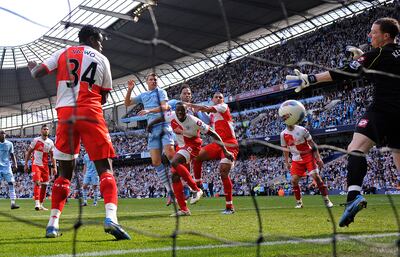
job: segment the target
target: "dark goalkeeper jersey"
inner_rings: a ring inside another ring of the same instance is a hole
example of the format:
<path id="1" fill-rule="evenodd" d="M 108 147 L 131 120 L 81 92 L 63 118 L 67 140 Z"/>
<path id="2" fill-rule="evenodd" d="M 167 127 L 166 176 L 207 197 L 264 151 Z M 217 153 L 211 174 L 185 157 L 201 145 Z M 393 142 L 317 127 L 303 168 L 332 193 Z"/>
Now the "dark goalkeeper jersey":
<path id="1" fill-rule="evenodd" d="M 396 44 L 388 44 L 379 48 L 375 48 L 359 57 L 358 59 L 347 64 L 343 69 L 344 71 L 354 73 L 360 73 L 373 83 L 374 88 L 373 101 L 367 110 L 374 112 L 396 113 L 400 116 L 400 79 L 378 74 L 363 73 L 363 67 L 369 69 L 395 74 L 400 77 L 400 46 Z M 334 81 L 340 81 L 351 77 L 345 75 L 330 71 L 330 75 Z"/>

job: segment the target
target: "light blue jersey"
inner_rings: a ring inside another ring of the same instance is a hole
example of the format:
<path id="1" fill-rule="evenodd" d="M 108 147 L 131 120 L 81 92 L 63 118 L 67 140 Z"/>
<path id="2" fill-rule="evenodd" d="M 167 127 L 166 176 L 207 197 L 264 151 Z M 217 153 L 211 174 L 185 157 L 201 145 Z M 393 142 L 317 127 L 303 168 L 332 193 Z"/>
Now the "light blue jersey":
<path id="1" fill-rule="evenodd" d="M 14 148 L 12 142 L 5 140 L 2 144 L 0 141 L 0 169 L 4 170 L 5 169 L 10 169 L 11 167 L 11 163 L 10 154 L 13 154 L 14 152 Z"/>
<path id="2" fill-rule="evenodd" d="M 166 145 L 174 145 L 173 134 L 171 126 L 166 122 L 165 122 L 154 125 L 151 133 L 149 133 L 148 141 L 148 145 L 147 147 L 149 150 L 154 149 L 162 149 Z M 162 101 L 168 101 L 168 97 L 166 91 L 157 87 L 156 89 L 142 93 L 137 96 L 131 99 L 136 103 L 141 103 L 144 105 L 144 109 L 146 110 L 154 108 L 159 107 Z M 147 122 L 149 123 L 155 119 L 162 116 L 162 113 L 149 113 L 147 116 Z"/>
<path id="3" fill-rule="evenodd" d="M 188 109 L 188 114 L 189 114 L 193 115 L 197 117 L 205 123 L 208 124 L 210 124 L 210 120 L 209 116 L 205 113 L 204 112 L 200 112 L 194 113 L 192 110 Z M 167 102 L 170 107 L 171 107 L 171 111 L 175 111 L 176 110 L 176 106 L 178 102 L 182 102 L 180 100 L 172 99 Z"/>
<path id="4" fill-rule="evenodd" d="M 98 185 L 99 183 L 99 178 L 94 162 L 90 160 L 88 154 L 86 153 L 83 158 L 83 161 L 86 168 L 86 171 L 84 176 L 83 183 L 86 184 Z"/>
<path id="5" fill-rule="evenodd" d="M 12 173 L 11 166 L 11 157 L 10 155 L 14 153 L 14 148 L 12 142 L 5 140 L 2 144 L 0 141 L 0 180 L 3 179 L 9 183 L 11 183 L 15 181 Z"/>
<path id="6" fill-rule="evenodd" d="M 132 98 L 135 104 L 136 103 L 141 103 L 144 105 L 144 109 L 146 110 L 154 108 L 159 107 L 161 102 L 164 101 L 168 101 L 168 97 L 166 91 L 157 87 L 156 89 L 150 91 L 150 90 L 140 94 L 137 96 Z M 147 119 L 148 123 L 149 123 L 155 119 L 162 116 L 161 113 L 151 113 L 147 114 Z M 167 122 L 163 124 L 167 125 Z M 157 95 L 158 92 L 158 97 Z"/>

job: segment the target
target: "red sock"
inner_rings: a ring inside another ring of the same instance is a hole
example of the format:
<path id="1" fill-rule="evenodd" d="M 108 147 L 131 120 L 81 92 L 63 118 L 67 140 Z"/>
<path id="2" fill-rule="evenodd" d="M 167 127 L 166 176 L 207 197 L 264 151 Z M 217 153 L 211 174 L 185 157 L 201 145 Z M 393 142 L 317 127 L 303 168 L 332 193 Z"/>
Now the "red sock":
<path id="1" fill-rule="evenodd" d="M 34 200 L 39 200 L 40 198 L 40 186 L 36 185 L 36 183 L 34 183 Z"/>
<path id="2" fill-rule="evenodd" d="M 200 190 L 196 184 L 187 168 L 184 165 L 180 164 L 175 168 L 175 169 L 178 175 L 181 176 L 191 189 L 195 191 L 199 191 Z"/>
<path id="3" fill-rule="evenodd" d="M 42 184 L 40 190 L 40 203 L 44 203 L 43 202 L 46 196 L 47 184 Z"/>
<path id="4" fill-rule="evenodd" d="M 202 188 L 202 178 L 201 180 L 202 174 L 202 161 L 199 161 L 193 160 L 192 163 L 193 170 L 195 181 L 198 187 Z"/>
<path id="5" fill-rule="evenodd" d="M 321 184 L 316 183 L 318 184 L 317 185 L 322 196 L 326 196 L 328 195 L 328 191 L 327 187 L 324 183 L 323 181 Z"/>
<path id="6" fill-rule="evenodd" d="M 221 178 L 223 183 L 225 196 L 226 202 L 226 208 L 228 209 L 232 209 L 233 207 L 232 187 L 232 183 L 230 178 L 229 177 Z"/>
<path id="7" fill-rule="evenodd" d="M 295 198 L 297 201 L 301 200 L 301 194 L 300 187 L 298 184 L 297 186 L 293 186 L 293 191 Z"/>
<path id="8" fill-rule="evenodd" d="M 178 182 L 173 182 L 172 184 L 174 193 L 177 200 L 179 206 L 182 211 L 187 211 L 188 209 L 186 205 L 185 198 L 183 190 L 183 185 L 180 179 Z"/>
<path id="9" fill-rule="evenodd" d="M 110 203 L 114 203 L 116 206 L 118 202 L 117 189 L 116 181 L 112 173 L 107 172 L 103 172 L 100 177 L 100 191 L 103 196 L 104 200 L 104 204 Z"/>
<path id="10" fill-rule="evenodd" d="M 54 184 L 52 190 L 52 209 L 57 209 L 62 212 L 63 209 L 67 198 L 69 194 L 70 190 L 69 185 L 70 187 L 70 182 L 69 180 L 65 178 L 60 176 L 54 182 Z"/>

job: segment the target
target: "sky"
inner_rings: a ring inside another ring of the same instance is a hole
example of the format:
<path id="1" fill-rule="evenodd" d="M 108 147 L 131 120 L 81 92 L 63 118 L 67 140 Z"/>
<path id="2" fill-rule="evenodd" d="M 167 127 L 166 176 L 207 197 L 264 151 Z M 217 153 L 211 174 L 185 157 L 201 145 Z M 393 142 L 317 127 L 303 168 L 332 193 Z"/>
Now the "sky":
<path id="1" fill-rule="evenodd" d="M 66 16 L 69 13 L 68 0 L 0 0 L 0 46 L 17 46 L 29 43 L 39 38 Z M 38 25 L 34 24 L 4 10 L 1 8 L 5 8 L 47 27 L 42 27 Z M 69 0 L 71 5 L 71 10 L 72 10 L 85 0 Z"/>

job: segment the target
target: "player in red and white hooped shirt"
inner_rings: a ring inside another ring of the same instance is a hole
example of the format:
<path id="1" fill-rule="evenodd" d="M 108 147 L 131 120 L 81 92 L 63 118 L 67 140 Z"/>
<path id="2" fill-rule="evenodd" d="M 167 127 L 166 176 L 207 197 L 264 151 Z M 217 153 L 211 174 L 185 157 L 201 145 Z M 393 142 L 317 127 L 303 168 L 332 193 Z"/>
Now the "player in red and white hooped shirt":
<path id="1" fill-rule="evenodd" d="M 190 202 L 191 204 L 195 204 L 202 197 L 203 191 L 197 186 L 185 164 L 190 163 L 193 158 L 197 157 L 201 149 L 202 141 L 200 137 L 200 133 L 209 135 L 221 144 L 218 146 L 224 154 L 224 157 L 232 161 L 234 157 L 225 147 L 219 135 L 215 132 L 205 123 L 196 117 L 187 113 L 187 107 L 181 102 L 177 102 L 175 112 L 171 111 L 164 114 L 164 117 L 161 117 L 153 121 L 148 125 L 148 129 L 151 130 L 152 126 L 160 122 L 166 121 L 170 123 L 173 130 L 176 135 L 178 146 L 176 153 L 171 162 L 173 175 L 172 180 L 173 190 L 180 208 L 178 212 L 171 215 L 172 216 L 187 216 L 191 215 L 191 211 L 187 208 L 181 178 L 183 178 L 191 189 L 195 192 Z"/>
<path id="2" fill-rule="evenodd" d="M 50 172 L 49 171 L 48 160 L 50 156 L 52 164 L 52 176 L 57 174 L 56 162 L 53 156 L 54 145 L 53 141 L 49 137 L 49 128 L 45 123 L 41 128 L 41 136 L 34 138 L 29 147 L 26 153 L 25 158 L 25 162 L 24 169 L 26 173 L 29 169 L 28 162 L 32 155 L 32 177 L 34 184 L 34 190 L 35 210 L 48 210 L 43 205 L 44 200 L 46 195 L 46 191 L 49 181 Z"/>
<path id="3" fill-rule="evenodd" d="M 220 146 L 218 143 L 214 142 L 202 148 L 198 156 L 193 162 L 193 168 L 196 181 L 201 181 L 201 176 L 202 162 L 209 160 L 221 160 L 219 166 L 220 173 L 224 188 L 226 204 L 226 208 L 223 212 L 223 214 L 233 214 L 234 212 L 232 189 L 232 184 L 229 173 L 233 166 L 239 152 L 239 148 L 233 126 L 233 122 L 229 107 L 224 101 L 223 93 L 217 92 L 213 95 L 212 100 L 214 104 L 213 106 L 196 105 L 197 104 L 188 104 L 196 111 L 200 111 L 210 113 L 210 124 L 211 126 L 221 138 L 228 151 L 233 155 L 234 159 L 230 160 L 224 156 Z"/>
<path id="4" fill-rule="evenodd" d="M 100 30 L 90 25 L 84 25 L 78 35 L 80 45 L 68 47 L 55 52 L 41 65 L 31 61 L 27 63 L 33 78 L 39 78 L 56 70 L 57 98 L 56 107 L 58 118 L 54 156 L 59 164 L 59 177 L 55 180 L 52 190 L 52 205 L 50 217 L 46 232 L 46 237 L 59 237 L 59 219 L 69 193 L 69 188 L 75 164 L 75 160 L 78 156 L 81 139 L 90 158 L 94 162 L 100 178 L 100 190 L 103 195 L 106 213 L 106 218 L 104 222 L 104 229 L 106 233 L 110 233 L 118 240 L 131 238 L 118 223 L 117 214 L 117 186 L 113 174 L 111 160 L 115 155 L 110 136 L 103 115 L 102 104 L 106 103 L 108 94 L 112 87 L 112 79 L 109 60 L 102 54 L 102 48 L 103 37 Z"/>
<path id="5" fill-rule="evenodd" d="M 326 206 L 330 208 L 334 206 L 328 197 L 328 192 L 327 188 L 319 174 L 319 169 L 323 168 L 323 161 L 321 160 L 319 152 L 308 130 L 302 126 L 296 125 L 287 125 L 285 129 L 280 133 L 281 146 L 285 147 L 289 150 L 284 152 L 285 164 L 291 172 L 291 181 L 295 198 L 297 202 L 295 208 L 302 208 L 303 206 L 300 187 L 298 182 L 301 178 L 306 176 L 306 172 L 313 177 L 324 199 Z M 292 156 L 292 162 L 289 161 L 289 151 Z"/>

